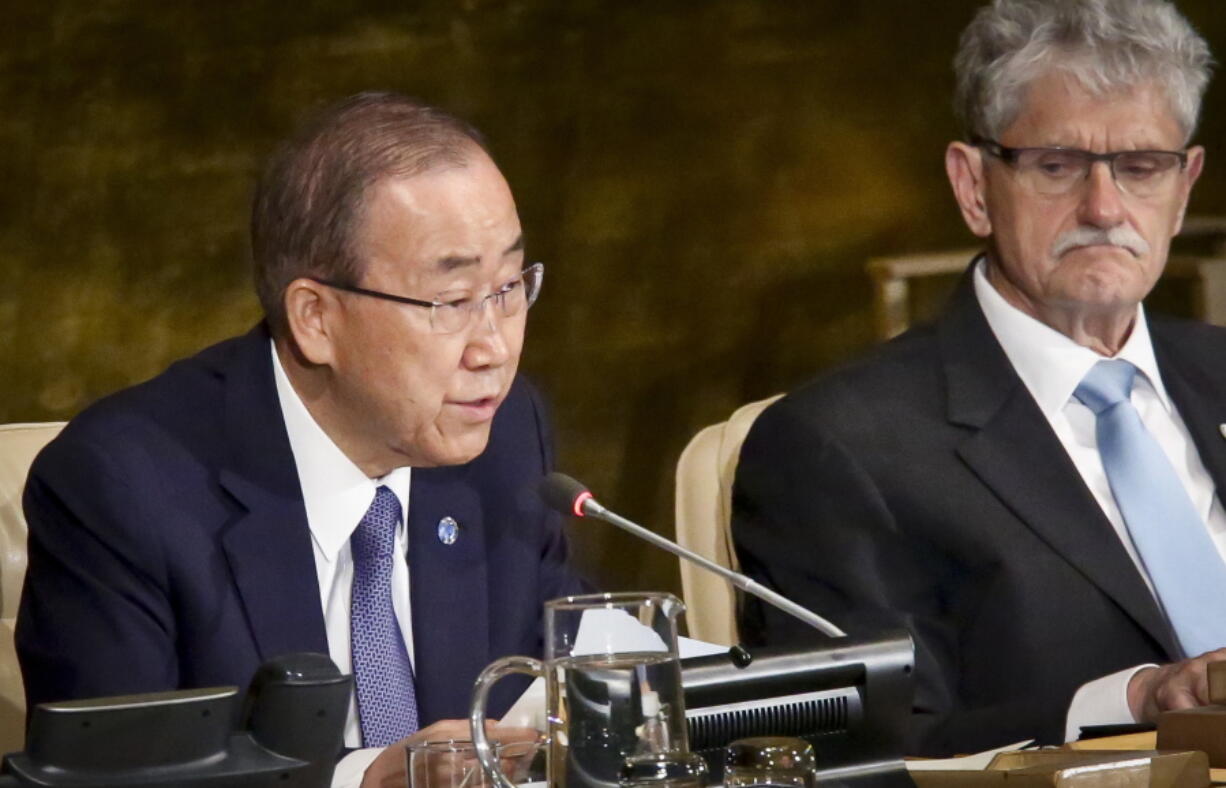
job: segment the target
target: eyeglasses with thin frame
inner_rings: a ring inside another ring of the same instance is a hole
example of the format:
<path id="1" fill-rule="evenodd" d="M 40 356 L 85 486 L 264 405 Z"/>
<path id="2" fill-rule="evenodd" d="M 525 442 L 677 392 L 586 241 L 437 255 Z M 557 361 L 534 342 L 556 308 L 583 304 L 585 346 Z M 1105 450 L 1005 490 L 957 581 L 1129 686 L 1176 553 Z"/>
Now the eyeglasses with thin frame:
<path id="1" fill-rule="evenodd" d="M 1093 163 L 1106 162 L 1118 187 L 1125 193 L 1138 198 L 1150 198 L 1169 194 L 1178 173 L 1183 171 L 1187 163 L 1187 151 L 1145 150 L 1131 150 L 1097 153 L 1075 148 L 1055 147 L 1006 147 L 993 140 L 979 139 L 972 143 L 1014 168 L 1024 184 L 1039 195 L 1062 196 L 1070 193 L 1088 180 Z"/>
<path id="2" fill-rule="evenodd" d="M 438 334 L 458 333 L 468 328 L 475 316 L 483 312 L 487 302 L 496 305 L 504 317 L 512 317 L 532 306 L 539 295 L 543 280 L 544 264 L 537 261 L 484 297 L 476 298 L 462 291 L 445 291 L 437 294 L 433 300 L 427 301 L 364 288 L 333 280 L 310 276 L 311 281 L 342 291 L 407 305 L 430 309 L 429 320 L 431 331 Z"/>

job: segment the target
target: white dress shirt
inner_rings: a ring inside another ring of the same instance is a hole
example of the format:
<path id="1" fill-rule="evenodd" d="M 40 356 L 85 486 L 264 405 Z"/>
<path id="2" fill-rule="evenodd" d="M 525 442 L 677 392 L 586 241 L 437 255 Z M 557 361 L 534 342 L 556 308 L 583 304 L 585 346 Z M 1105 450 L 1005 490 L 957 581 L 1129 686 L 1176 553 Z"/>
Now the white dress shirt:
<path id="1" fill-rule="evenodd" d="M 343 673 L 351 673 L 350 612 L 353 572 L 353 563 L 349 539 L 374 499 L 378 486 L 388 486 L 401 503 L 402 517 L 395 534 L 395 553 L 406 558 L 393 563 L 392 580 L 393 606 L 411 663 L 414 657 L 411 623 L 407 525 L 411 468 L 399 467 L 380 479 L 370 479 L 338 448 L 310 414 L 287 377 L 274 345 L 272 351 L 276 388 L 302 490 L 313 550 L 330 657 Z M 338 765 L 332 782 L 333 788 L 357 787 L 366 768 L 381 750 L 377 748 L 366 748 L 347 755 Z M 344 736 L 345 747 L 361 748 L 360 724 L 357 713 L 356 695 L 351 695 Z"/>
<path id="2" fill-rule="evenodd" d="M 1148 586 L 1153 593 L 1152 583 L 1143 567 L 1112 492 L 1097 448 L 1096 415 L 1072 396 L 1084 376 L 1103 357 L 1010 305 L 992 286 L 986 276 L 983 258 L 975 264 L 974 290 L 989 325 L 1013 367 L 1042 411 Z M 1143 307 L 1139 305 L 1130 337 L 1114 357 L 1127 360 L 1139 369 L 1131 395 L 1131 402 L 1175 469 L 1220 554 L 1226 559 L 1226 514 L 1216 494 L 1214 483 L 1204 466 L 1184 422 L 1167 395 L 1157 365 Z M 1080 688 L 1071 702 L 1066 723 L 1066 740 L 1076 739 L 1081 725 L 1134 722 L 1125 696 L 1128 682 L 1144 664 L 1089 682 Z"/>

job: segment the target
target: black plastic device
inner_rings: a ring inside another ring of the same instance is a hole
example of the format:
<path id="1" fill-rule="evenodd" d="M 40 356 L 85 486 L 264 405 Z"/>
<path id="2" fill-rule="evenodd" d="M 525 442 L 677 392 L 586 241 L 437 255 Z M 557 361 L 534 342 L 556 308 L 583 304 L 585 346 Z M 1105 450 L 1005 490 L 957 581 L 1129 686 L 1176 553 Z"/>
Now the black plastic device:
<path id="1" fill-rule="evenodd" d="M 833 639 L 821 646 L 750 648 L 748 661 L 741 646 L 725 654 L 682 660 L 682 679 L 690 749 L 705 757 L 714 780 L 723 778 L 723 748 L 733 740 L 754 736 L 793 736 L 807 739 L 814 748 L 821 786 L 840 785 L 862 788 L 913 788 L 902 761 L 906 729 L 911 715 L 913 696 L 914 647 L 910 634 L 899 630 L 874 639 Z"/>
<path id="2" fill-rule="evenodd" d="M 303 653 L 279 657 L 260 666 L 244 699 L 236 687 L 198 689 L 43 704 L 32 712 L 25 751 L 6 755 L 0 786 L 59 786 L 125 788 L 130 786 L 242 788 L 327 788 L 340 750 L 351 691 L 351 676 L 343 675 L 326 655 Z"/>

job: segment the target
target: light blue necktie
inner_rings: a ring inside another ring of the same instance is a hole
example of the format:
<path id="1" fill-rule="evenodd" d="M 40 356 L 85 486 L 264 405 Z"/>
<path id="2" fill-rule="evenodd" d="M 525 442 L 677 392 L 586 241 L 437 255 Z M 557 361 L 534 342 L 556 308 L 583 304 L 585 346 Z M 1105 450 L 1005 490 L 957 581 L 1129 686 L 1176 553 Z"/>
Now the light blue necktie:
<path id="1" fill-rule="evenodd" d="M 394 545 L 396 529 L 401 519 L 401 506 L 395 494 L 386 486 L 380 486 L 371 505 L 351 537 L 350 542 L 354 565 L 351 610 L 351 653 L 363 742 L 365 747 L 385 747 L 416 731 L 419 725 L 413 670 L 393 607 L 391 583 L 393 561 L 397 558 Z"/>
<path id="2" fill-rule="evenodd" d="M 1097 445 L 1110 487 L 1141 560 L 1186 656 L 1194 656 L 1226 645 L 1226 566 L 1178 475 L 1129 400 L 1137 368 L 1129 362 L 1117 359 L 1100 361 L 1085 375 L 1074 396 L 1096 414 Z"/>

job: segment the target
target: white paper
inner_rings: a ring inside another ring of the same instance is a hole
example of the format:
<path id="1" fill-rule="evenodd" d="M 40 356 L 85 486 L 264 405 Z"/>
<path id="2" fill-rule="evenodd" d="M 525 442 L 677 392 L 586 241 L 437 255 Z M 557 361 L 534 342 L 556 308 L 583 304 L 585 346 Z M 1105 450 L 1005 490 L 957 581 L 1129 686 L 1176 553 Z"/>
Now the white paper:
<path id="1" fill-rule="evenodd" d="M 974 754 L 952 758 L 940 759 L 909 760 L 904 763 L 909 771 L 950 770 L 958 771 L 967 770 L 984 770 L 997 753 L 1019 750 L 1033 743 L 1033 740 L 1027 740 Z"/>
<path id="2" fill-rule="evenodd" d="M 678 636 L 678 652 L 681 659 L 718 654 L 727 654 L 730 647 L 725 645 L 720 645 L 695 639 Z"/>
<path id="3" fill-rule="evenodd" d="M 622 610 L 606 609 L 586 610 L 581 618 L 572 652 L 575 656 L 615 652 L 663 651 L 667 648 L 657 633 Z M 538 677 L 512 706 L 499 722 L 499 726 L 533 727 L 541 731 L 547 730 L 545 681 Z M 684 637 L 678 637 L 678 652 L 681 659 L 692 657 L 726 653 L 729 647 Z"/>
<path id="4" fill-rule="evenodd" d="M 545 683 L 542 678 L 536 678 L 500 720 L 497 727 L 509 726 L 514 727 L 529 727 L 543 732 L 547 730 L 546 707 L 546 692 Z"/>
<path id="5" fill-rule="evenodd" d="M 571 651 L 571 656 L 580 656 L 626 652 L 664 652 L 667 647 L 660 635 L 651 628 L 641 623 L 624 610 L 605 608 L 592 608 L 583 612 Z"/>

